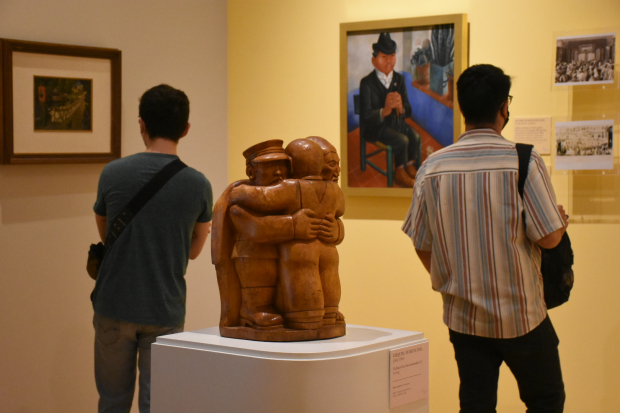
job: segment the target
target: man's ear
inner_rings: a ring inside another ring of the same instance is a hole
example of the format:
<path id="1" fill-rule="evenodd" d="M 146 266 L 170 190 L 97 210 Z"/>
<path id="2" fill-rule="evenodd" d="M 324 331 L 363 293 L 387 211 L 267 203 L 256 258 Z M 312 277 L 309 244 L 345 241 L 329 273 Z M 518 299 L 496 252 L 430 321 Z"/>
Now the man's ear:
<path id="1" fill-rule="evenodd" d="M 253 166 L 252 167 L 251 163 L 246 166 L 246 174 L 250 180 L 251 180 L 255 178 L 255 174 Z"/>
<path id="2" fill-rule="evenodd" d="M 503 104 L 500 110 L 501 110 L 502 116 L 505 118 L 509 117 L 508 116 L 509 104 L 507 99 Z"/>
<path id="3" fill-rule="evenodd" d="M 191 124 L 189 123 L 188 123 L 183 133 L 180 137 L 179 139 L 183 138 L 184 137 L 188 134 Z"/>
<path id="4" fill-rule="evenodd" d="M 147 133 L 146 127 L 144 122 L 140 116 L 139 118 L 140 134 L 143 135 L 141 134 Z"/>

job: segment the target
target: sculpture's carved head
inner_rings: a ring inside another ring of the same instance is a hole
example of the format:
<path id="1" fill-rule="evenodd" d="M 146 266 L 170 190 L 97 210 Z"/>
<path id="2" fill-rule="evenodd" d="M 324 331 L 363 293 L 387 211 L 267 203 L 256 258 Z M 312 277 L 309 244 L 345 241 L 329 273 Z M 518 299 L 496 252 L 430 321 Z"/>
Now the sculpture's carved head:
<path id="1" fill-rule="evenodd" d="M 341 171 L 340 166 L 340 159 L 336 149 L 332 144 L 322 137 L 316 136 L 312 136 L 305 138 L 317 143 L 321 147 L 324 156 L 323 167 L 320 175 L 321 175 L 324 180 L 338 182 L 339 176 Z"/>
<path id="2" fill-rule="evenodd" d="M 291 158 L 285 153 L 282 140 L 269 140 L 254 145 L 242 152 L 246 160 L 246 173 L 252 185 L 261 186 L 267 186 L 276 184 L 289 177 L 291 169 Z"/>
<path id="3" fill-rule="evenodd" d="M 323 165 L 323 153 L 320 146 L 315 142 L 304 139 L 298 139 L 289 143 L 286 148 L 285 151 L 290 157 L 292 161 L 292 178 L 299 179 L 311 176 L 320 176 Z"/>

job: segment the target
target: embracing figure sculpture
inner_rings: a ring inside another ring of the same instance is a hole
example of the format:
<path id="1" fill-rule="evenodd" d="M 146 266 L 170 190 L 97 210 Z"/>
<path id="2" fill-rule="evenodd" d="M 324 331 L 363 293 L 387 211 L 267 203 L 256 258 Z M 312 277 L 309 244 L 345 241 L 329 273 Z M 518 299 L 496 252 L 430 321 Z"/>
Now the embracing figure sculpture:
<path id="1" fill-rule="evenodd" d="M 338 156 L 334 147 L 322 137 L 311 137 L 293 141 L 284 150 L 281 140 L 272 140 L 259 143 L 244 151 L 248 180 L 234 182 L 224 192 L 214 207 L 212 242 L 212 260 L 216 267 L 222 308 L 220 322 L 221 336 L 266 341 L 295 341 L 337 337 L 345 334 L 344 316 L 338 311 L 341 291 L 338 270 L 338 253 L 335 247 L 344 239 L 344 228 L 340 219 L 344 212 L 344 196 L 337 182 L 340 170 Z"/>

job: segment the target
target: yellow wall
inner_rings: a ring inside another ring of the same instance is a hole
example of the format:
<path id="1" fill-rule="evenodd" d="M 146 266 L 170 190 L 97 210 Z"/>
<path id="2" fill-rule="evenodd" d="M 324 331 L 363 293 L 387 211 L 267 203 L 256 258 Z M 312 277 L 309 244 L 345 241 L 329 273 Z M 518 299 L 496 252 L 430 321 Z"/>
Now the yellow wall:
<path id="1" fill-rule="evenodd" d="M 228 0 L 228 69 L 226 62 L 226 0 L 186 0 L 173 4 L 162 0 L 108 1 L 85 0 L 35 1 L 4 0 L 0 2 L 0 37 L 5 38 L 116 48 L 123 50 L 123 156 L 142 150 L 136 124 L 138 96 L 147 88 L 162 81 L 186 90 L 192 103 L 191 133 L 180 145 L 181 158 L 210 177 L 216 198 L 228 182 L 244 177 L 242 150 L 263 139 L 279 138 L 286 141 L 310 135 L 324 136 L 339 146 L 339 23 L 467 12 L 471 25 L 471 63 L 494 62 L 514 77 L 512 116 L 556 116 L 566 104 L 551 94 L 549 81 L 554 32 L 604 28 L 620 24 L 620 3 L 615 0 L 574 1 L 570 0 L 504 2 L 491 0 L 393 0 L 389 2 L 341 0 Z M 92 311 L 88 298 L 93 285 L 84 272 L 85 248 L 97 238 L 92 212 L 96 184 L 102 165 L 0 165 L 0 412 L 72 412 L 93 411 L 96 399 L 92 370 Z M 441 320 L 441 298 L 430 289 L 430 281 L 415 257 L 409 240 L 399 230 L 409 199 L 348 198 L 346 219 L 347 237 L 340 248 L 343 291 L 342 309 L 349 323 L 422 331 L 431 339 L 431 407 L 433 412 L 456 412 L 458 380 L 446 329 Z M 577 285 L 569 304 L 550 312 L 558 331 L 568 395 L 567 412 L 609 412 L 618 411 L 620 376 L 620 320 L 616 304 L 620 284 L 614 258 L 620 244 L 620 225 L 574 224 L 569 228 L 576 254 Z M 207 247 L 202 257 L 190 264 L 187 277 L 189 291 L 187 329 L 192 330 L 218 324 L 219 298 Z M 499 410 L 505 413 L 523 411 L 510 372 L 503 371 L 500 386 Z M 553 177 L 563 197 L 573 189 L 568 181 Z M 229 136 L 227 148 L 227 107 Z"/>
<path id="2" fill-rule="evenodd" d="M 565 116 L 568 107 L 566 97 L 552 94 L 550 81 L 554 55 L 553 36 L 558 32 L 605 29 L 620 24 L 620 3 L 616 0 L 596 0 L 585 2 L 570 0 L 523 0 L 516 2 L 489 0 L 457 0 L 435 1 L 392 0 L 388 2 L 343 0 L 277 0 L 263 1 L 229 0 L 229 181 L 244 178 L 243 150 L 258 141 L 277 138 L 286 142 L 311 135 L 323 136 L 339 146 L 339 23 L 443 14 L 466 13 L 471 24 L 470 63 L 493 63 L 514 77 L 512 93 L 515 97 L 511 110 L 511 117 L 546 116 Z M 431 341 L 431 412 L 453 412 L 458 410 L 458 376 L 446 329 L 441 320 L 441 297 L 431 290 L 429 278 L 415 256 L 410 240 L 399 231 L 410 199 L 348 198 L 345 219 L 347 236 L 340 248 L 343 296 L 341 308 L 349 323 L 422 331 Z M 561 340 L 560 349 L 567 392 L 566 412 L 616 412 L 620 403 L 620 356 L 617 351 L 620 338 L 620 314 L 616 309 L 620 280 L 615 259 L 620 243 L 620 226 L 616 224 L 572 224 L 569 228 L 576 256 L 576 286 L 570 302 L 550 313 Z M 504 368 L 500 380 L 498 411 L 510 413 L 524 411 L 515 382 L 508 370 Z M 559 199 L 565 203 L 570 192 L 571 180 L 554 177 Z M 511 139 L 513 131 L 508 127 L 505 134 Z"/>
<path id="3" fill-rule="evenodd" d="M 94 383 L 92 309 L 89 297 L 95 283 L 86 275 L 85 263 L 88 246 L 98 238 L 92 207 L 95 200 L 97 183 L 103 164 L 77 165 L 0 165 L 0 413 L 67 413 L 96 411 L 97 395 Z M 107 1 L 89 0 L 1 0 L 0 5 L 0 38 L 115 48 L 121 49 L 123 54 L 122 133 L 122 155 L 126 156 L 144 150 L 138 127 L 138 98 L 148 87 L 164 82 L 186 91 L 191 103 L 190 121 L 192 125 L 189 135 L 180 142 L 179 153 L 184 162 L 203 172 L 211 181 L 217 194 L 227 185 L 227 83 L 226 0 L 184 0 L 174 3 L 158 0 Z M 208 245 L 200 258 L 189 263 L 187 276 L 188 294 L 186 329 L 194 330 L 218 324 L 219 316 L 219 296 Z"/>

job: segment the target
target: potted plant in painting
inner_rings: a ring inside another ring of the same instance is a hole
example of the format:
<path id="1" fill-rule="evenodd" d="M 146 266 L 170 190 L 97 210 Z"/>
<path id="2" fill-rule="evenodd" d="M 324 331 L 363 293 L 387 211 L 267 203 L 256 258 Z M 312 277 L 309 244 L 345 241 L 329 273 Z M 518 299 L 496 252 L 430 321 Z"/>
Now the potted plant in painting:
<path id="1" fill-rule="evenodd" d="M 454 25 L 437 25 L 432 29 L 431 38 L 433 53 L 433 58 L 431 63 L 430 76 L 430 86 L 431 90 L 439 95 L 445 95 L 448 91 L 448 84 L 449 74 L 453 72 L 454 62 Z"/>
<path id="2" fill-rule="evenodd" d="M 425 85 L 429 84 L 430 80 L 429 69 L 432 58 L 432 52 L 429 40 L 424 40 L 422 47 L 417 49 L 413 54 L 411 61 L 412 65 L 415 67 L 414 71 L 417 82 L 421 85 Z"/>

